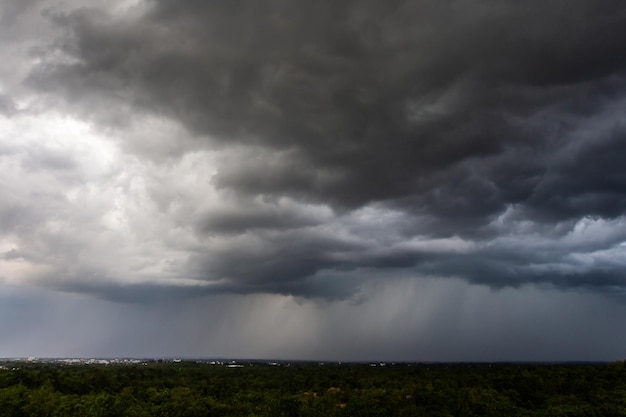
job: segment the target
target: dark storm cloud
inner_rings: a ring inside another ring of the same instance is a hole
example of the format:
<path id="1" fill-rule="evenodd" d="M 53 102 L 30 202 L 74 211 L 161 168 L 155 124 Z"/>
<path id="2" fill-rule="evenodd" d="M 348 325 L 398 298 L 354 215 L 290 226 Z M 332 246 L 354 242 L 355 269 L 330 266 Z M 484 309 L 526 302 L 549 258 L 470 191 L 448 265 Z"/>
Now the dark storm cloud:
<path id="1" fill-rule="evenodd" d="M 543 281 L 566 285 L 611 287 L 624 285 L 620 264 L 594 260 L 573 272 L 572 248 L 562 241 L 586 218 L 600 226 L 613 220 L 618 228 L 626 206 L 626 135 L 622 115 L 626 109 L 626 10 L 618 1 L 530 1 L 374 2 L 236 1 L 222 2 L 153 0 L 143 12 L 121 17 L 93 7 L 48 15 L 68 32 L 41 53 L 42 63 L 30 74 L 29 85 L 64 98 L 66 109 L 114 131 L 127 129 L 142 115 L 165 118 L 181 123 L 193 137 L 190 143 L 172 138 L 168 153 L 220 150 L 226 158 L 215 161 L 215 173 L 205 179 L 220 192 L 233 195 L 234 207 L 189 210 L 193 233 L 211 244 L 190 254 L 182 272 L 201 280 L 225 280 L 238 291 L 272 291 L 307 295 L 307 280 L 331 270 L 412 268 L 417 273 L 460 277 L 497 286 Z M 358 212 L 371 206 L 400 213 L 402 224 L 391 224 L 390 239 L 364 229 L 374 218 L 351 224 Z M 443 250 L 400 244 L 415 237 L 427 243 L 434 239 L 462 239 L 475 249 Z M 330 214 L 320 218 L 279 206 L 279 198 L 326 207 Z M 584 252 L 591 257 L 620 247 L 619 242 L 591 244 Z M 496 250 L 500 237 L 534 240 L 521 249 L 512 245 Z M 123 142 L 121 146 L 142 158 L 154 158 L 155 152 Z M 558 247 L 551 257 L 543 253 L 542 238 Z M 246 203 L 260 197 L 268 199 L 268 204 Z M 152 193 L 175 197 L 176 193 L 165 190 Z M 197 195 L 187 205 L 203 202 Z"/>
<path id="2" fill-rule="evenodd" d="M 287 166 L 275 175 L 273 162 L 263 169 L 227 171 L 218 175 L 217 184 L 254 193 L 296 193 L 314 200 L 357 207 L 370 201 L 396 199 L 437 188 L 429 179 L 469 159 L 479 166 L 485 157 L 499 155 L 509 148 L 530 149 L 528 161 L 516 161 L 528 185 L 514 197 L 508 195 L 509 182 L 493 183 L 491 206 L 481 207 L 471 190 L 466 194 L 468 209 L 491 214 L 512 201 L 532 204 L 533 177 L 544 175 L 545 164 L 534 167 L 532 157 L 561 148 L 544 130 L 558 129 L 557 119 L 528 132 L 521 124 L 526 118 L 559 107 L 556 117 L 589 117 L 602 110 L 603 101 L 622 96 L 626 37 L 620 29 L 626 17 L 616 2 L 555 2 L 548 5 L 459 1 L 449 4 L 392 2 L 383 7 L 368 2 L 322 3 L 294 2 L 178 2 L 156 1 L 147 15 L 134 22 L 109 18 L 105 12 L 84 9 L 56 18 L 73 31 L 65 50 L 78 62 L 42 67 L 32 78 L 39 87 L 64 90 L 72 100 L 88 103 L 119 97 L 139 107 L 179 119 L 200 136 L 209 136 L 216 142 L 252 144 L 290 153 L 288 157 L 302 168 Z M 617 195 L 608 195 L 605 203 L 621 210 Z M 314 179 L 326 173 L 331 179 L 321 183 Z M 563 191 L 576 196 L 577 189 Z"/>
<path id="3" fill-rule="evenodd" d="M 328 217 L 328 213 L 312 212 L 308 213 L 299 211 L 297 207 L 275 202 L 261 202 L 241 198 L 227 207 L 219 208 L 212 208 L 199 213 L 194 223 L 194 228 L 200 234 L 240 234 L 247 231 L 264 230 L 279 230 L 296 229 L 319 225 Z"/>
<path id="4" fill-rule="evenodd" d="M 623 215 L 626 204 L 626 173 L 618 155 L 624 155 L 626 151 L 626 126 L 621 122 L 613 126 L 608 126 L 605 131 L 588 132 L 593 136 L 573 150 L 564 160 L 555 162 L 551 169 L 543 177 L 542 181 L 534 190 L 528 201 L 528 209 L 550 216 L 550 220 L 594 215 L 609 218 L 613 218 Z M 626 111 L 626 106 L 622 105 L 617 111 Z"/>

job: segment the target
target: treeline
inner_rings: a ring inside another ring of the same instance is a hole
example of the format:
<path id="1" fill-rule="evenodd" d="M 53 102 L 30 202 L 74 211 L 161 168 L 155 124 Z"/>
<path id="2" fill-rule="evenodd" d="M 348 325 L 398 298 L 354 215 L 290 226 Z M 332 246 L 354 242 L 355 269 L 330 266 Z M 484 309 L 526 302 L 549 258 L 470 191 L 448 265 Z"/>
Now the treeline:
<path id="1" fill-rule="evenodd" d="M 10 364 L 6 362 L 0 370 L 0 415 L 4 417 L 43 416 L 135 416 L 179 416 L 183 417 L 218 416 L 431 416 L 551 416 L 626 416 L 626 363 L 621 362 L 603 365 L 468 365 L 401 364 L 373 367 L 366 365 L 326 365 L 304 364 L 273 366 L 258 363 L 236 368 L 191 362 L 124 365 L 67 365 L 22 362 Z"/>

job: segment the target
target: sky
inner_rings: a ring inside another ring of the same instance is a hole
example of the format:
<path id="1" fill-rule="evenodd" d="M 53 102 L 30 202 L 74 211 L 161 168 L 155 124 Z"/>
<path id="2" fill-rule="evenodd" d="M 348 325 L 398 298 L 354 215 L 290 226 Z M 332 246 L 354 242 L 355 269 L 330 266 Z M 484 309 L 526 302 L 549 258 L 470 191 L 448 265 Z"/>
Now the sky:
<path id="1" fill-rule="evenodd" d="M 195 357 L 413 361 L 489 361 L 622 360 L 626 358 L 626 106 L 626 9 L 619 0 L 456 0 L 381 1 L 228 0 L 3 0 L 0 4 L 0 357 Z"/>

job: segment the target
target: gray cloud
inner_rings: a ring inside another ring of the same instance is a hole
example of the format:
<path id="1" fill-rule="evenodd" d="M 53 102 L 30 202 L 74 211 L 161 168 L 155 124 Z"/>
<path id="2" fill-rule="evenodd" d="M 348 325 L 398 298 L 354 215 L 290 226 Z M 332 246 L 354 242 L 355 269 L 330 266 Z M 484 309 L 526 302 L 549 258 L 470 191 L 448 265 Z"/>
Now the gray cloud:
<path id="1" fill-rule="evenodd" d="M 16 110 L 15 105 L 11 99 L 5 95 L 1 94 L 0 95 L 0 115 L 7 117 L 10 116 L 14 114 Z"/>
<path id="2" fill-rule="evenodd" d="M 4 15 L 46 23 L 47 39 L 37 42 L 28 37 L 29 56 L 13 55 L 25 69 L 10 101 L 0 95 L 0 110 L 13 120 L 3 133 L 29 136 L 23 143 L 0 142 L 0 150 L 13 161 L 2 166 L 14 180 L 0 180 L 9 197 L 0 202 L 0 230 L 4 235 L 3 258 L 20 279 L 70 291 L 94 293 L 109 299 L 137 299 L 164 291 L 211 293 L 274 293 L 347 300 L 368 284 L 371 272 L 461 278 L 498 288 L 536 283 L 620 293 L 626 283 L 621 272 L 626 264 L 624 217 L 626 189 L 624 112 L 626 104 L 625 12 L 617 1 L 502 2 L 459 0 L 451 2 L 376 2 L 232 1 L 228 3 L 154 0 L 105 8 L 96 3 L 87 8 L 78 2 L 44 8 L 40 3 L 8 3 Z M 12 36 L 26 39 L 17 23 Z M 57 121 L 46 126 L 38 117 Z"/>
<path id="3" fill-rule="evenodd" d="M 484 217 L 502 211 L 506 203 L 520 203 L 561 214 L 563 207 L 532 196 L 538 177 L 545 177 L 549 158 L 538 164 L 533 160 L 549 152 L 558 152 L 564 144 L 553 135 L 576 136 L 573 118 L 591 118 L 621 96 L 624 63 L 619 52 L 625 42 L 619 29 L 625 18 L 611 2 L 554 3 L 548 6 L 502 4 L 492 5 L 460 0 L 448 6 L 394 2 L 383 9 L 366 2 L 348 2 L 341 6 L 275 3 L 262 6 L 240 1 L 225 6 L 212 3 L 156 1 L 146 14 L 135 19 L 118 20 L 101 11 L 84 9 L 56 18 L 72 31 L 62 50 L 73 58 L 72 64 L 53 62 L 32 74 L 32 81 L 37 87 L 62 92 L 97 119 L 99 110 L 112 114 L 113 102 L 178 119 L 199 136 L 197 146 L 248 144 L 283 153 L 285 160 L 259 161 L 248 169 L 224 169 L 217 174 L 216 184 L 251 194 L 285 194 L 355 208 L 373 201 L 395 201 L 437 190 L 442 176 L 450 188 L 460 180 L 452 174 L 462 164 L 479 167 L 490 158 L 527 153 L 525 160 L 517 160 L 517 194 L 512 195 L 504 167 L 498 166 L 478 180 L 492 187 L 486 203 L 482 193 L 471 187 L 458 198 L 456 189 L 444 192 L 443 201 L 417 205 L 437 214 L 456 204 L 446 198 L 464 199 L 465 211 Z M 582 214 L 592 214 L 605 208 L 617 216 L 620 212 L 619 196 L 608 194 L 605 201 L 591 202 Z M 565 189 L 564 199 L 581 195 L 581 189 Z M 109 115 L 113 124 L 125 116 Z"/>

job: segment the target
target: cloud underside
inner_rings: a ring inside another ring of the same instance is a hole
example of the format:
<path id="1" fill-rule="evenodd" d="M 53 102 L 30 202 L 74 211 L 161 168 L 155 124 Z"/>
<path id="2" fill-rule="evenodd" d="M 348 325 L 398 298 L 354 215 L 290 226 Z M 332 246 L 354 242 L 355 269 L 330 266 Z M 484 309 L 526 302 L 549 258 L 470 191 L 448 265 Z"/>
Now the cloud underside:
<path id="1" fill-rule="evenodd" d="M 537 282 L 622 293 L 626 283 L 626 169 L 622 161 L 626 151 L 626 31 L 626 10 L 616 1 L 499 2 L 459 0 L 451 2 L 365 1 L 237 1 L 221 2 L 152 0 L 130 5 L 81 7 L 77 2 L 48 7 L 36 1 L 3 5 L 6 37 L 22 39 L 20 22 L 42 21 L 51 35 L 45 39 L 28 40 L 29 54 L 12 56 L 24 73 L 0 91 L 0 185 L 4 193 L 0 206 L 0 278 L 13 282 L 31 282 L 71 291 L 91 292 L 114 299 L 137 298 L 142 294 L 247 293 L 264 292 L 328 298 L 353 298 L 365 281 L 388 276 L 454 277 L 499 288 Z"/>

